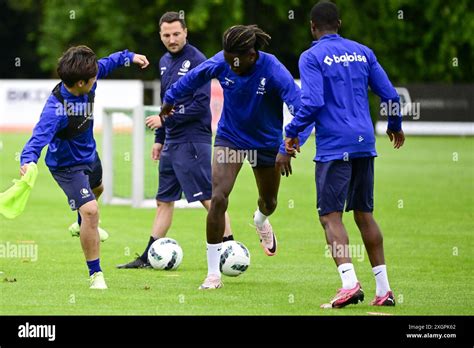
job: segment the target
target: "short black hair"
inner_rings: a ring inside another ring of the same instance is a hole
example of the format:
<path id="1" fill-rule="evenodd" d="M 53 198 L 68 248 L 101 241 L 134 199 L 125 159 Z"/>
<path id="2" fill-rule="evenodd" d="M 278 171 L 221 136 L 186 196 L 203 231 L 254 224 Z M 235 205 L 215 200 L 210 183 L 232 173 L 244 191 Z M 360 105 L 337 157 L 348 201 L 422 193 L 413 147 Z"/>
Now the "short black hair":
<path id="1" fill-rule="evenodd" d="M 76 82 L 81 81 L 87 82 L 90 79 L 96 76 L 98 72 L 97 57 L 93 50 L 86 46 L 82 45 L 78 46 L 70 47 L 62 56 L 59 60 L 57 68 L 57 72 L 62 81 L 69 87 L 73 87 Z"/>
<path id="2" fill-rule="evenodd" d="M 160 29 L 163 23 L 172 23 L 176 21 L 180 22 L 183 29 L 186 29 L 186 25 L 184 17 L 184 11 L 183 13 L 173 12 L 166 12 L 166 13 L 162 15 L 159 21 L 159 25 Z"/>
<path id="3" fill-rule="evenodd" d="M 322 1 L 313 6 L 311 13 L 311 20 L 314 25 L 320 30 L 337 31 L 339 27 L 339 19 L 340 21 L 339 11 L 337 7 L 334 3 L 327 1 Z"/>
<path id="4" fill-rule="evenodd" d="M 257 51 L 262 49 L 264 46 L 268 45 L 272 37 L 266 33 L 256 25 L 235 25 L 226 30 L 223 35 L 223 50 L 229 53 L 240 54 L 246 53 L 253 48 Z"/>

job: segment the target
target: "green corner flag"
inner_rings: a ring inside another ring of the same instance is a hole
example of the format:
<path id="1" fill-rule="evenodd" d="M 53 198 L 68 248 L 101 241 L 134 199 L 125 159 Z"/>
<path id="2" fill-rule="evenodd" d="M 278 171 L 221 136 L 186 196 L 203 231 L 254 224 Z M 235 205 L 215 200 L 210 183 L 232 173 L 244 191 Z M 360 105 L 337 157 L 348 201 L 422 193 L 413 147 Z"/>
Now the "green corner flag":
<path id="1" fill-rule="evenodd" d="M 14 179 L 13 181 L 14 185 L 6 191 L 0 194 L 0 214 L 4 215 L 7 218 L 12 219 L 20 215 L 24 210 L 31 191 L 38 175 L 38 169 L 36 163 L 30 163 L 26 172 L 21 178 L 20 180 Z"/>

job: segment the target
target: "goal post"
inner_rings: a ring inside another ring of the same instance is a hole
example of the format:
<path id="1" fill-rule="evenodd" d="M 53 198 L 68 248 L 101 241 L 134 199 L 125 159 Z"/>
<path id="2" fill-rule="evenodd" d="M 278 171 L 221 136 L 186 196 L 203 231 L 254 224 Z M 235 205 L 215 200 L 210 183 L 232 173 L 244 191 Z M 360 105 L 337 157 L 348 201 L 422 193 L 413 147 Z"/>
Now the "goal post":
<path id="1" fill-rule="evenodd" d="M 154 133 L 147 129 L 145 125 L 145 118 L 150 115 L 159 113 L 161 109 L 159 106 L 146 106 L 140 105 L 133 108 L 125 108 L 107 107 L 103 108 L 102 133 L 102 155 L 104 192 L 102 196 L 104 204 L 115 205 L 127 205 L 137 208 L 152 208 L 156 207 L 155 195 L 158 187 L 158 170 L 157 165 L 153 163 L 149 156 L 151 145 L 154 141 Z M 175 208 L 201 208 L 202 204 L 198 202 L 189 203 L 183 198 L 175 203 Z"/>

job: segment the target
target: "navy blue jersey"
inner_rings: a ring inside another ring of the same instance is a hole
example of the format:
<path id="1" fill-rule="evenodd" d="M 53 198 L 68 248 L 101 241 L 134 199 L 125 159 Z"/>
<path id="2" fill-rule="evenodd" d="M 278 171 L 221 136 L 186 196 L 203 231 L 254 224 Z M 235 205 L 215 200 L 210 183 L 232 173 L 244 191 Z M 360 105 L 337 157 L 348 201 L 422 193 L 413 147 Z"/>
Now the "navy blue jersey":
<path id="1" fill-rule="evenodd" d="M 285 102 L 292 114 L 298 110 L 300 103 L 300 90 L 290 73 L 275 56 L 259 51 L 259 57 L 249 72 L 244 75 L 236 75 L 223 57 L 223 50 L 195 68 L 171 86 L 164 96 L 164 101 L 169 104 L 175 104 L 182 98 L 195 92 L 198 88 L 207 83 L 213 78 L 217 78 L 223 88 L 224 102 L 222 114 L 218 124 L 217 137 L 227 140 L 238 149 L 278 149 L 282 143 L 283 113 L 283 102 Z M 302 144 L 311 132 L 312 126 L 300 136 Z"/>
<path id="2" fill-rule="evenodd" d="M 193 94 L 184 96 L 175 101 L 175 113 L 173 117 L 168 118 L 165 122 L 165 127 L 160 128 L 155 131 L 155 142 L 164 144 L 165 138 L 167 143 L 185 143 L 191 141 L 201 143 L 211 143 L 212 135 L 211 125 L 212 119 L 210 108 L 210 103 L 211 83 L 208 82 L 197 89 Z M 161 100 L 170 86 L 194 68 L 206 60 L 206 57 L 195 47 L 187 43 L 179 53 L 175 54 L 168 52 L 161 57 L 159 65 L 161 77 Z"/>
<path id="3" fill-rule="evenodd" d="M 93 135 L 93 124 L 84 132 L 72 138 L 66 139 L 57 135 L 61 131 L 68 127 L 70 117 L 64 108 L 73 109 L 73 113 L 79 113 L 86 108 L 90 107 L 88 101 L 88 95 L 75 96 L 68 91 L 61 82 L 60 92 L 66 104 L 62 104 L 54 95 L 50 95 L 45 105 L 38 122 L 34 128 L 32 136 L 26 144 L 21 155 L 21 165 L 31 162 L 37 163 L 43 148 L 48 144 L 48 148 L 45 160 L 47 166 L 53 170 L 63 167 L 67 167 L 84 164 L 89 164 L 94 162 L 96 158 L 96 144 Z M 133 61 L 134 53 L 124 50 L 125 51 L 115 53 L 105 58 L 98 60 L 98 71 L 97 80 L 105 77 L 115 69 Z M 92 93 L 97 88 L 97 82 L 92 86 Z"/>
<path id="4" fill-rule="evenodd" d="M 367 157 L 376 156 L 374 130 L 369 111 L 368 92 L 369 87 L 385 102 L 399 103 L 399 97 L 383 69 L 378 62 L 372 50 L 362 44 L 343 38 L 337 34 L 330 34 L 322 37 L 313 43 L 311 48 L 301 54 L 299 65 L 302 87 L 302 98 L 301 106 L 293 120 L 285 129 L 287 137 L 294 138 L 309 125 L 314 124 L 316 129 L 317 161 L 323 161 L 340 160 L 348 157 Z M 394 131 L 401 131 L 401 118 L 398 114 L 388 118 L 388 128 Z"/>

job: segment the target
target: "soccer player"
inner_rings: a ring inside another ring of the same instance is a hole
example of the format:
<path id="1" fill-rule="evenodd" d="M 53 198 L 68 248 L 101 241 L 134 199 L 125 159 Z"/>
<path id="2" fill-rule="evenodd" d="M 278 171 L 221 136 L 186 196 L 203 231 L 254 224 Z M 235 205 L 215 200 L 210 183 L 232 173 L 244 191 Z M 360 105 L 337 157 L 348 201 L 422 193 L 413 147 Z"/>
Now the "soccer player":
<path id="1" fill-rule="evenodd" d="M 150 267 L 148 260 L 148 251 L 153 242 L 159 238 L 165 237 L 171 225 L 175 201 L 180 199 L 183 191 L 188 202 L 200 201 L 205 208 L 209 211 L 211 200 L 211 164 L 212 142 L 210 99 L 210 81 L 196 90 L 194 94 L 186 96 L 177 102 L 182 112 L 178 113 L 172 118 L 167 119 L 163 127 L 158 116 L 151 116 L 147 118 L 147 125 L 155 129 L 155 142 L 152 148 L 151 156 L 153 160 L 159 160 L 159 186 L 156 198 L 157 209 L 151 234 L 147 245 L 142 255 L 129 263 L 117 266 L 119 268 L 145 268 Z M 167 12 L 159 19 L 160 37 L 168 52 L 161 57 L 159 67 L 161 74 L 161 99 L 173 83 L 207 59 L 198 49 L 187 42 L 187 29 L 185 21 L 178 12 Z M 233 240 L 228 214 L 226 212 L 226 226 L 223 240 Z"/>
<path id="2" fill-rule="evenodd" d="M 172 118 L 180 112 L 178 104 L 180 99 L 195 92 L 198 88 L 214 78 L 218 79 L 224 91 L 224 104 L 216 135 L 212 172 L 212 197 L 207 219 L 207 246 L 208 274 L 200 289 L 214 289 L 222 286 L 219 262 L 225 223 L 225 213 L 227 209 L 230 194 L 246 155 L 252 166 L 259 194 L 257 208 L 254 214 L 254 223 L 264 251 L 269 256 L 275 255 L 277 248 L 277 241 L 268 217 L 275 211 L 280 180 L 280 170 L 287 175 L 291 173 L 290 156 L 285 153 L 282 140 L 283 102 L 287 104 L 291 113 L 298 109 L 300 100 L 300 91 L 293 78 L 286 68 L 273 56 L 260 50 L 270 42 L 270 36 L 255 25 L 237 25 L 228 29 L 223 36 L 223 50 L 194 69 L 168 89 L 164 97 L 164 102 L 160 116 L 164 117 L 171 114 L 175 105 L 176 109 Z M 279 145 L 282 144 L 283 153 L 279 153 Z"/>
<path id="3" fill-rule="evenodd" d="M 99 215 L 97 198 L 103 192 L 101 163 L 96 150 L 96 143 L 93 136 L 93 107 L 97 80 L 109 75 L 116 68 L 133 63 L 144 69 L 150 64 L 145 56 L 124 50 L 98 60 L 94 52 L 86 46 L 76 46 L 68 49 L 59 60 L 57 71 L 61 81 L 52 91 L 29 140 L 22 151 L 20 174 L 24 176 L 30 163 L 37 163 L 43 148 L 48 145 L 45 161 L 53 177 L 66 195 L 71 209 L 78 210 L 81 218 L 80 233 L 80 240 L 89 271 L 91 289 L 106 289 L 107 287 L 100 264 L 100 251 L 98 227 Z"/>
<path id="4" fill-rule="evenodd" d="M 310 124 L 315 124 L 317 153 L 315 158 L 316 167 L 317 207 L 321 222 L 326 234 L 326 238 L 342 280 L 342 287 L 327 307 L 343 307 L 351 303 L 355 304 L 364 299 L 364 294 L 358 281 L 350 256 L 346 253 L 342 256 L 336 250 L 348 250 L 348 236 L 342 221 L 343 210 L 354 211 L 354 219 L 361 233 L 373 270 L 376 282 L 376 297 L 370 304 L 380 306 L 395 306 L 393 294 L 389 285 L 384 257 L 382 234 L 373 216 L 374 157 L 376 157 L 374 129 L 371 120 L 368 101 L 368 86 L 378 95 L 383 102 L 394 105 L 399 103 L 399 97 L 371 49 L 356 42 L 341 37 L 337 33 L 341 23 L 337 6 L 329 2 L 315 4 L 311 12 L 311 30 L 315 40 L 310 49 L 302 53 L 299 64 L 302 87 L 301 107 L 292 121 L 286 128 L 286 150 L 290 155 L 299 150 L 298 134 Z M 397 150 L 403 145 L 405 137 L 401 127 L 401 118 L 397 112 L 389 117 L 387 134 Z"/>

